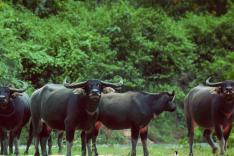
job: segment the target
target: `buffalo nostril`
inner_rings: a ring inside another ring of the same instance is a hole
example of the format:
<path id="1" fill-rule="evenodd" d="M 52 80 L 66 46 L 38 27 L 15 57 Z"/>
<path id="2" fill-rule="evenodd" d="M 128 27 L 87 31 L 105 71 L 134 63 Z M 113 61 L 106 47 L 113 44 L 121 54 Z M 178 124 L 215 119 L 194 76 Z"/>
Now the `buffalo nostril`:
<path id="1" fill-rule="evenodd" d="M 232 87 L 226 87 L 226 90 L 231 91 L 232 89 Z"/>
<path id="2" fill-rule="evenodd" d="M 95 89 L 94 89 L 90 92 L 94 95 L 99 95 L 99 90 Z"/>
<path id="3" fill-rule="evenodd" d="M 232 87 L 227 87 L 225 92 L 228 94 L 231 94 L 233 91 Z"/>
<path id="4" fill-rule="evenodd" d="M 0 102 L 6 102 L 6 100 L 5 96 L 0 96 Z"/>
<path id="5" fill-rule="evenodd" d="M 5 96 L 4 95 L 0 95 L 0 99 L 5 99 Z"/>

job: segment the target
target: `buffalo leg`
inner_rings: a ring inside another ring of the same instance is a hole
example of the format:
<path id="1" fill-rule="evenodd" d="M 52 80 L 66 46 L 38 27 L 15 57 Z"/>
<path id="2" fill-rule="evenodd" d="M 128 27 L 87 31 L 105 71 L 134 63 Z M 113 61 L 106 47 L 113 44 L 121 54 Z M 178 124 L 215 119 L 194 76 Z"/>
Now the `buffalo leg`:
<path id="1" fill-rule="evenodd" d="M 218 140 L 219 138 L 220 144 L 220 151 L 221 149 L 220 154 L 223 155 L 225 150 L 224 151 L 225 147 L 225 141 L 221 127 L 222 126 L 215 126 L 215 130 Z"/>
<path id="2" fill-rule="evenodd" d="M 40 142 L 41 148 L 42 156 L 48 156 L 47 151 L 47 146 L 46 146 L 48 139 L 47 137 L 42 137 L 40 138 Z"/>
<path id="3" fill-rule="evenodd" d="M 8 143 L 9 145 L 8 139 L 7 132 L 3 130 L 3 153 L 4 155 L 8 155 Z"/>
<path id="4" fill-rule="evenodd" d="M 86 137 L 84 129 L 81 133 L 81 156 L 86 156 Z"/>
<path id="5" fill-rule="evenodd" d="M 35 152 L 34 156 L 39 156 L 40 155 L 39 148 L 39 144 L 40 138 L 38 137 L 36 137 L 35 142 Z"/>
<path id="6" fill-rule="evenodd" d="M 208 129 L 205 129 L 203 133 L 203 135 L 206 140 L 211 147 L 212 148 L 212 152 L 215 153 L 216 153 L 218 149 L 217 148 L 215 145 L 211 136 L 211 133 L 212 131 Z"/>
<path id="7" fill-rule="evenodd" d="M 86 136 L 85 139 L 87 147 L 88 152 L 88 156 L 92 156 L 91 144 L 92 132 L 93 131 L 89 132 L 86 132 Z"/>
<path id="8" fill-rule="evenodd" d="M 62 148 L 63 148 L 62 144 L 63 138 L 63 132 L 60 132 L 59 130 L 58 134 L 57 145 L 58 143 L 59 151 L 57 152 L 62 153 Z"/>
<path id="9" fill-rule="evenodd" d="M 3 149 L 4 147 L 3 142 L 3 138 L 1 136 L 1 149 L 0 154 L 3 155 Z"/>
<path id="10" fill-rule="evenodd" d="M 43 156 L 47 156 L 48 155 L 47 152 L 47 145 L 46 147 L 47 143 L 47 142 L 51 132 L 51 128 L 50 130 L 47 125 L 44 123 L 43 122 L 43 126 L 42 131 L 40 135 L 40 141 L 42 154 Z"/>
<path id="11" fill-rule="evenodd" d="M 75 129 L 76 126 L 71 123 L 76 123 L 72 121 L 69 121 L 67 118 L 65 121 L 65 125 L 66 137 L 67 147 L 66 156 L 71 156 L 71 150 L 73 142 L 74 137 Z"/>
<path id="12" fill-rule="evenodd" d="M 40 154 L 39 150 L 40 134 L 42 130 L 43 125 L 40 118 L 40 114 L 37 114 L 39 113 L 35 111 L 34 113 L 32 110 L 31 114 L 32 112 L 32 121 L 31 119 L 32 123 L 33 131 L 33 135 L 35 138 L 35 151 L 34 156 L 39 156 Z M 31 103 L 31 105 L 34 105 L 34 103 Z"/>
<path id="13" fill-rule="evenodd" d="M 66 156 L 71 156 L 71 150 L 73 142 L 72 141 L 68 141 L 67 139 L 67 149 Z"/>
<path id="14" fill-rule="evenodd" d="M 85 156 L 86 154 L 86 147 L 87 145 L 88 152 L 88 156 L 91 156 L 94 151 L 94 155 L 97 156 L 98 156 L 97 150 L 96 147 L 96 135 L 94 139 L 94 130 L 93 132 L 85 133 L 85 131 L 82 131 L 81 135 L 82 145 L 82 156 Z M 92 151 L 91 148 L 91 138 L 92 140 Z"/>
<path id="15" fill-rule="evenodd" d="M 15 136 L 16 139 L 14 141 L 15 150 L 15 154 L 18 155 L 19 153 L 19 142 L 18 144 L 19 141 L 22 129 L 22 127 L 17 130 L 19 131 L 16 131 Z"/>
<path id="16" fill-rule="evenodd" d="M 147 143 L 148 129 L 147 127 L 140 129 L 140 135 L 143 148 L 143 150 L 144 156 L 148 156 L 149 154 L 147 147 Z"/>
<path id="17" fill-rule="evenodd" d="M 30 125 L 28 135 L 27 144 L 26 149 L 24 153 L 26 155 L 28 155 L 28 151 L 31 144 L 32 144 L 33 136 L 33 129 L 32 122 L 30 122 Z"/>
<path id="18" fill-rule="evenodd" d="M 94 156 L 98 156 L 98 154 L 96 146 L 96 139 L 98 135 L 99 131 L 99 130 L 95 128 L 93 131 L 92 136 L 92 150 L 94 154 Z"/>
<path id="19" fill-rule="evenodd" d="M 227 148 L 227 141 L 229 137 L 230 133 L 232 129 L 232 123 L 229 124 L 229 125 L 224 128 L 224 132 L 225 146 L 225 151 Z"/>
<path id="20" fill-rule="evenodd" d="M 131 141 L 132 143 L 131 156 L 136 156 L 136 147 L 139 135 L 139 129 L 137 128 L 131 128 Z"/>
<path id="21" fill-rule="evenodd" d="M 94 154 L 94 156 L 98 156 L 98 154 L 96 144 L 96 139 L 98 135 L 99 131 L 99 130 L 102 126 L 102 123 L 98 121 L 98 122 L 95 123 L 95 127 L 92 132 L 92 151 Z"/>
<path id="22" fill-rule="evenodd" d="M 10 138 L 12 138 L 14 146 L 15 146 L 15 150 L 14 153 L 15 155 L 19 155 L 19 149 L 18 140 L 19 140 L 22 128 L 17 129 L 16 131 L 12 131 L 10 134 Z"/>
<path id="23" fill-rule="evenodd" d="M 188 135 L 189 143 L 189 156 L 193 156 L 193 145 L 194 131 L 194 124 L 191 119 L 187 117 L 186 121 L 187 120 Z"/>
<path id="24" fill-rule="evenodd" d="M 51 151 L 52 147 L 52 137 L 53 136 L 49 135 L 48 140 L 48 154 L 51 155 L 52 153 L 52 149 Z"/>
<path id="25" fill-rule="evenodd" d="M 13 145 L 14 139 L 14 135 L 12 131 L 10 131 L 9 138 L 9 154 L 12 154 L 13 152 Z"/>
<path id="26" fill-rule="evenodd" d="M 16 137 L 14 137 L 14 140 L 13 140 L 15 148 L 15 155 L 19 155 L 19 149 L 18 142 L 18 138 Z"/>
<path id="27" fill-rule="evenodd" d="M 1 149 L 0 154 L 3 155 L 3 147 L 4 149 L 3 145 L 4 147 L 3 142 L 3 133 L 4 135 L 3 130 L 4 129 L 0 128 L 0 135 Z"/>

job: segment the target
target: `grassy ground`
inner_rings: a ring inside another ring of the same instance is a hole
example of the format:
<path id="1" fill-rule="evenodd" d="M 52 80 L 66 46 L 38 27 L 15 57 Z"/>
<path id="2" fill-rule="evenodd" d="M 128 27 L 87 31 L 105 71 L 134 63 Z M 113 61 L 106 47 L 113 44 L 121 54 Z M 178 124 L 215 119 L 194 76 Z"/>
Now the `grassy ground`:
<path id="1" fill-rule="evenodd" d="M 179 156 L 188 156 L 188 146 L 186 145 L 177 145 L 159 144 L 151 144 L 153 145 L 149 145 L 149 150 L 150 156 L 174 156 L 174 154 L 176 150 L 179 152 Z M 113 156 L 111 155 L 118 156 L 129 156 L 130 154 L 130 150 L 131 146 L 129 145 L 100 145 L 102 146 L 98 146 L 98 149 L 100 156 Z M 200 144 L 194 146 L 194 156 L 212 156 L 211 149 L 206 145 L 200 145 Z M 78 146 L 73 146 L 73 150 L 72 154 L 74 155 L 78 155 L 82 152 L 80 152 L 80 147 Z M 232 148 L 230 147 L 227 151 L 225 156 L 233 156 L 234 154 L 234 148 Z M 137 156 L 142 156 L 143 154 L 141 145 L 138 145 L 137 150 Z M 59 154 L 57 153 L 57 149 L 55 146 L 53 149 L 53 154 L 55 155 Z M 31 147 L 30 150 L 30 155 L 32 155 L 34 150 L 34 147 Z M 61 154 L 64 155 L 65 153 L 65 149 L 64 147 L 64 152 Z M 22 149 L 21 154 L 23 154 L 23 150 Z M 219 155 L 217 154 L 216 154 L 217 156 Z"/>

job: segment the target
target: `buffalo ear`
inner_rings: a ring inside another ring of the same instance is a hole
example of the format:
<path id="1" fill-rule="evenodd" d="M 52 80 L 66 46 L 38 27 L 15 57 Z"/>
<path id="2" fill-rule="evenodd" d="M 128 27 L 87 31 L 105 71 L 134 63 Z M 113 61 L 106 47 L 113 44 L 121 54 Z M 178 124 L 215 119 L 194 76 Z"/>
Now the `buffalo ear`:
<path id="1" fill-rule="evenodd" d="M 218 94 L 218 95 L 222 93 L 222 88 L 220 87 L 216 87 L 213 91 L 212 93 L 214 94 Z"/>
<path id="2" fill-rule="evenodd" d="M 19 96 L 22 96 L 23 94 L 18 92 L 14 92 L 11 94 L 12 98 L 15 98 Z"/>
<path id="3" fill-rule="evenodd" d="M 84 89 L 80 88 L 77 88 L 73 90 L 73 93 L 79 95 L 86 95 L 86 93 Z"/>
<path id="4" fill-rule="evenodd" d="M 116 87 L 112 87 L 104 85 L 102 85 L 101 89 L 104 94 L 115 92 L 121 92 L 122 88 L 122 86 Z"/>
<path id="5" fill-rule="evenodd" d="M 104 87 L 102 91 L 105 95 L 106 94 L 110 93 L 115 92 L 115 91 L 116 90 L 111 87 L 105 87 L 105 89 Z"/>

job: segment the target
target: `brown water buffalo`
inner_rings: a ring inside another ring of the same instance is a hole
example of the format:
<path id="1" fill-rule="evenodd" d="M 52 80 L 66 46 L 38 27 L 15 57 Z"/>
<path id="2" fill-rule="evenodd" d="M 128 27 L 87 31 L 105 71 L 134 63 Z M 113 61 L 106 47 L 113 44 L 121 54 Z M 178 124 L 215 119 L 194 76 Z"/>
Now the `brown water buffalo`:
<path id="1" fill-rule="evenodd" d="M 39 155 L 38 145 L 40 140 L 41 144 L 42 154 L 43 156 L 47 156 L 46 143 L 49 133 L 44 133 L 50 129 L 62 130 L 66 132 L 67 147 L 67 151 L 66 155 L 69 156 L 71 155 L 71 149 L 75 130 L 80 129 L 84 130 L 88 132 L 92 132 L 97 118 L 97 109 L 101 95 L 102 89 L 109 86 L 110 87 L 117 88 L 122 85 L 122 80 L 118 83 L 110 83 L 98 80 L 89 80 L 84 82 L 78 83 L 74 83 L 70 84 L 66 83 L 63 85 L 50 84 L 46 85 L 39 89 L 34 92 L 31 98 L 31 102 L 30 106 L 32 115 L 32 119 L 34 135 L 37 137 L 35 146 L 36 150 L 35 155 Z M 85 90 L 85 94 L 80 94 L 79 88 L 83 88 Z"/>
<path id="2" fill-rule="evenodd" d="M 130 91 L 131 92 L 119 93 L 115 93 L 103 94 L 100 101 L 98 108 L 99 108 L 99 113 L 97 121 L 103 124 L 108 128 L 114 130 L 131 129 L 131 137 L 132 145 L 131 156 L 136 156 L 136 149 L 137 141 L 140 134 L 143 147 L 144 156 L 148 156 L 149 155 L 147 147 L 148 124 L 153 118 L 153 117 L 158 115 L 164 111 L 173 111 L 177 108 L 174 102 L 175 93 L 162 92 L 158 93 L 148 93 L 144 92 Z M 92 136 L 87 136 L 87 141 L 92 137 L 93 148 L 95 156 L 98 155 L 96 147 L 96 139 L 100 126 L 96 123 L 96 129 L 93 130 Z M 82 150 L 84 151 L 86 142 L 82 138 Z M 88 141 L 88 149 L 90 152 L 90 146 Z"/>
<path id="3" fill-rule="evenodd" d="M 15 154 L 17 155 L 19 154 L 18 141 L 22 129 L 26 124 L 29 120 L 30 116 L 29 99 L 29 96 L 24 92 L 27 88 L 27 84 L 21 81 L 19 82 L 23 83 L 23 88 L 19 89 L 3 86 L 0 87 L 0 129 L 2 142 L 3 154 L 6 155 L 8 154 L 8 139 L 9 141 L 10 146 L 10 150 L 11 154 L 13 151 L 12 146 L 13 142 L 15 146 Z M 9 139 L 7 134 L 9 131 L 9 135 Z"/>
<path id="4" fill-rule="evenodd" d="M 184 104 L 184 108 L 187 125 L 190 149 L 190 156 L 194 155 L 192 149 L 195 124 L 201 127 L 204 129 L 203 134 L 204 137 L 211 147 L 214 153 L 218 150 L 214 143 L 210 134 L 214 131 L 218 138 L 220 142 L 221 155 L 222 153 L 223 155 L 226 148 L 228 138 L 232 128 L 232 119 L 234 104 L 234 81 L 230 80 L 222 81 L 224 82 L 212 83 L 210 81 L 211 77 L 206 80 L 206 86 L 200 85 L 194 88 L 189 92 L 185 98 Z"/>

